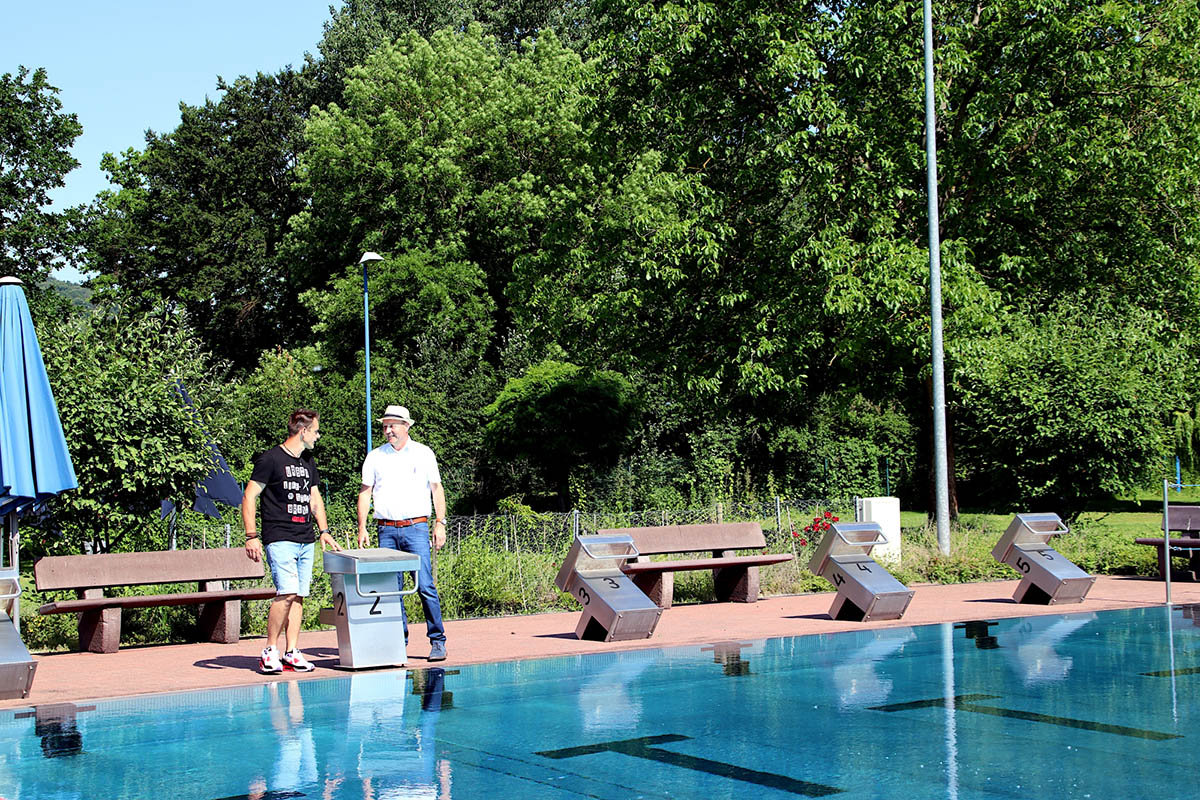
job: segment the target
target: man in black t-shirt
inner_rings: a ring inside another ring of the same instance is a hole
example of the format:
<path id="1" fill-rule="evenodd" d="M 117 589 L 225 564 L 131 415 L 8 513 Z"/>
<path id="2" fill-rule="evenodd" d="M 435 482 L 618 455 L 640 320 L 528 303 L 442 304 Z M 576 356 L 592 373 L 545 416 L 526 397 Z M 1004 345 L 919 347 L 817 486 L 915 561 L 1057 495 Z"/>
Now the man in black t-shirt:
<path id="1" fill-rule="evenodd" d="M 246 535 L 246 551 L 251 560 L 260 561 L 265 552 L 277 592 L 268 615 L 268 645 L 261 654 L 260 670 L 265 673 L 278 673 L 284 670 L 309 671 L 314 668 L 298 650 L 298 638 L 302 624 L 304 598 L 309 594 L 315 545 L 313 519 L 319 525 L 321 545 L 337 551 L 342 549 L 329 533 L 323 501 L 318 488 L 319 474 L 311 452 L 320 437 L 318 413 L 300 408 L 289 415 L 288 438 L 281 444 L 258 457 L 244 493 L 241 509 Z M 261 495 L 261 540 L 255 526 L 256 502 Z M 286 635 L 285 653 L 280 655 L 277 645 L 281 631 Z"/>

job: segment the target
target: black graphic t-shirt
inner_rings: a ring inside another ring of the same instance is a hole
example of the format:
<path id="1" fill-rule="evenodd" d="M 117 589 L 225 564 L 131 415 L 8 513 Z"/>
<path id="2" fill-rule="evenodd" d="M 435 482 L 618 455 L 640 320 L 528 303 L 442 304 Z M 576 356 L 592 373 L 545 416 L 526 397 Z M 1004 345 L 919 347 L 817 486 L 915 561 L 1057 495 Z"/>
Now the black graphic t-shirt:
<path id="1" fill-rule="evenodd" d="M 310 504 L 311 488 L 318 485 L 319 476 L 315 462 L 307 450 L 299 458 L 291 456 L 282 446 L 277 446 L 264 453 L 256 460 L 251 480 L 265 485 L 261 495 L 262 541 L 266 544 L 277 541 L 289 541 L 301 543 L 311 543 L 315 541 Z"/>

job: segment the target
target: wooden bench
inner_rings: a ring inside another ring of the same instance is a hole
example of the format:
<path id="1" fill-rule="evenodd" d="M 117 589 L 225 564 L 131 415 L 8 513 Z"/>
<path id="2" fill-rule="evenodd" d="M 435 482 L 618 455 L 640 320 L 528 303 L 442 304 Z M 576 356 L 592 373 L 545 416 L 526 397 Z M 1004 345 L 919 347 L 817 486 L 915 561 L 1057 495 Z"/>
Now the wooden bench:
<path id="1" fill-rule="evenodd" d="M 738 550 L 764 550 L 767 544 L 759 523 L 721 523 L 598 530 L 600 535 L 630 535 L 640 555 L 637 561 L 620 567 L 644 593 L 661 608 L 670 608 L 673 600 L 674 572 L 692 570 L 712 570 L 717 598 L 724 601 L 743 602 L 756 602 L 759 594 L 759 580 L 758 567 L 792 560 L 792 554 L 775 554 L 735 555 Z M 650 556 L 706 552 L 712 552 L 712 558 L 651 561 Z"/>
<path id="2" fill-rule="evenodd" d="M 1190 581 L 1200 580 L 1200 505 L 1167 505 L 1163 528 L 1169 533 L 1180 533 L 1181 537 L 1170 537 L 1169 542 L 1170 550 L 1190 551 L 1189 563 L 1185 571 L 1175 570 L 1171 572 L 1171 580 Z M 1170 566 L 1170 554 L 1164 544 L 1164 537 L 1141 537 L 1134 540 L 1137 544 L 1156 547 L 1158 552 L 1159 577 L 1165 579 L 1166 571 Z"/>
<path id="3" fill-rule="evenodd" d="M 79 650 L 103 653 L 117 652 L 119 646 L 122 609 L 180 605 L 199 605 L 199 634 L 212 642 L 235 643 L 240 639 L 241 600 L 274 598 L 275 588 L 259 586 L 224 590 L 221 581 L 264 578 L 264 564 L 250 559 L 243 548 L 211 549 L 44 557 L 34 564 L 35 585 L 39 591 L 74 590 L 80 599 L 51 602 L 39 607 L 39 614 L 79 613 Z M 197 582 L 200 591 L 123 597 L 106 597 L 103 590 L 109 587 Z"/>

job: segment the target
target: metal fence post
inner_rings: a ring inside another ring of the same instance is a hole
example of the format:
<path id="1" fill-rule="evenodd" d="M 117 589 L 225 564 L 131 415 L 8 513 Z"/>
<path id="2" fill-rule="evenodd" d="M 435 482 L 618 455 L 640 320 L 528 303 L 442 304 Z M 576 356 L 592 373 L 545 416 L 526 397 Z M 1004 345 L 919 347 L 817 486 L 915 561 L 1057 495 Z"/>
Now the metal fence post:
<path id="1" fill-rule="evenodd" d="M 1163 575 L 1165 587 L 1165 605 L 1172 606 L 1171 585 L 1171 563 L 1170 540 L 1169 505 L 1169 492 L 1170 484 L 1169 479 L 1163 479 L 1163 519 L 1164 539 L 1163 560 L 1164 564 Z"/>

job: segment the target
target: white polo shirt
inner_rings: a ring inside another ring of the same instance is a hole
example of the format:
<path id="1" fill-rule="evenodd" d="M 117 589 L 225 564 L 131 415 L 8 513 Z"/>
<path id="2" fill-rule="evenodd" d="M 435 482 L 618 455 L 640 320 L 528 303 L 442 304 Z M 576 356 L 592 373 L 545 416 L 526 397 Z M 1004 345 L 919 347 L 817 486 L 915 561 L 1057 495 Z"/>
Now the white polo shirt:
<path id="1" fill-rule="evenodd" d="M 361 473 L 361 483 L 373 489 L 374 518 L 379 519 L 397 520 L 432 515 L 432 485 L 442 483 L 435 456 L 430 448 L 411 439 L 398 451 L 389 442 L 371 451 L 364 461 Z"/>

